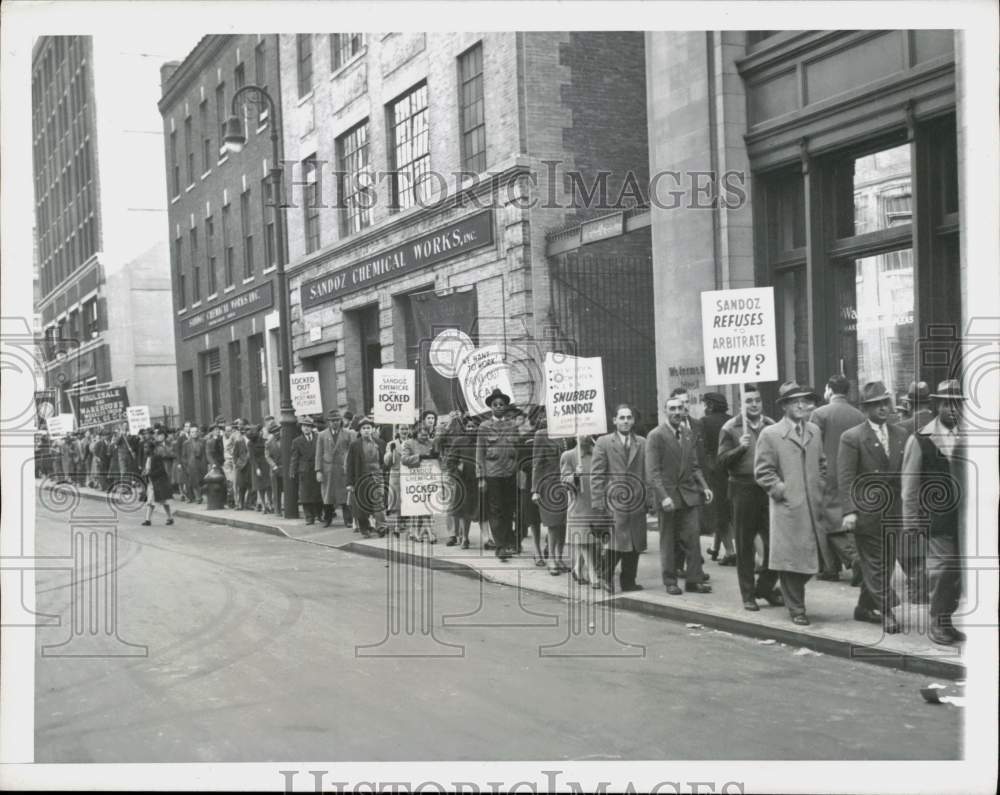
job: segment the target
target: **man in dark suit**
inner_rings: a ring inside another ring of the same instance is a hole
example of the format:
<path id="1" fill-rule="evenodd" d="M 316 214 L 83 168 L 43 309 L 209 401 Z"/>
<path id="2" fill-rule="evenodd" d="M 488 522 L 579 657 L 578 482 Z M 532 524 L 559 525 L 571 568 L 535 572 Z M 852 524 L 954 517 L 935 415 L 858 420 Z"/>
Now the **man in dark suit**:
<path id="1" fill-rule="evenodd" d="M 322 510 L 322 498 L 320 486 L 315 477 L 315 449 L 316 445 L 315 422 L 311 417 L 306 416 L 298 420 L 302 430 L 302 435 L 295 438 L 292 444 L 289 468 L 290 476 L 295 477 L 298 483 L 298 501 L 302 506 L 307 526 L 313 524 Z"/>
<path id="2" fill-rule="evenodd" d="M 648 501 L 645 464 L 645 439 L 633 432 L 635 413 L 629 404 L 621 404 L 616 407 L 614 418 L 615 431 L 598 438 L 594 446 L 591 469 L 591 496 L 592 508 L 597 515 L 610 515 L 611 533 L 608 542 L 602 585 L 607 592 L 614 592 L 614 571 L 620 561 L 621 567 L 619 583 L 622 591 L 635 591 L 643 589 L 636 581 L 639 554 L 647 548 L 646 518 Z"/>
<path id="3" fill-rule="evenodd" d="M 687 560 L 686 590 L 691 592 L 710 593 L 712 588 L 703 582 L 700 542 L 700 526 L 701 504 L 712 502 L 713 494 L 705 480 L 698 459 L 696 442 L 690 430 L 684 426 L 685 407 L 680 397 L 671 397 L 666 404 L 668 423 L 659 426 L 650 433 L 646 447 L 646 468 L 649 485 L 658 508 L 660 544 L 661 573 L 667 593 L 677 596 L 683 592 L 677 585 L 676 542 L 682 547 Z"/>
<path id="4" fill-rule="evenodd" d="M 690 395 L 687 389 L 682 386 L 672 389 L 669 398 L 677 397 L 682 401 L 683 410 L 682 426 L 691 432 L 699 466 L 704 470 L 706 466 L 706 457 L 705 434 L 703 421 L 690 415 Z M 676 574 L 680 577 L 685 577 L 686 556 L 684 548 L 678 538 L 675 545 L 675 559 L 678 569 Z M 698 532 L 711 535 L 711 530 L 704 526 L 705 514 L 701 512 L 702 526 Z M 710 579 L 709 575 L 703 568 L 705 561 L 701 555 L 702 574 L 705 582 Z"/>
<path id="5" fill-rule="evenodd" d="M 861 572 L 853 537 L 842 529 L 842 517 L 843 513 L 838 485 L 837 456 L 841 437 L 844 431 L 865 421 L 865 415 L 849 403 L 847 396 L 850 389 L 850 382 L 843 375 L 835 374 L 828 379 L 824 395 L 827 404 L 814 410 L 808 420 L 819 427 L 827 464 L 820 523 L 822 528 L 820 553 L 823 570 L 816 579 L 838 581 L 841 562 L 853 570 L 852 585 L 858 585 L 861 581 Z"/>
<path id="6" fill-rule="evenodd" d="M 843 512 L 842 529 L 854 535 L 864 580 L 854 614 L 855 620 L 881 624 L 885 632 L 893 635 L 901 630 L 891 611 L 897 600 L 890 584 L 895 563 L 895 529 L 890 523 L 901 515 L 901 472 L 904 447 L 909 434 L 901 427 L 887 422 L 892 406 L 892 397 L 881 380 L 863 385 L 860 401 L 866 415 L 866 421 L 844 432 L 841 437 L 838 454 L 838 481 Z"/>

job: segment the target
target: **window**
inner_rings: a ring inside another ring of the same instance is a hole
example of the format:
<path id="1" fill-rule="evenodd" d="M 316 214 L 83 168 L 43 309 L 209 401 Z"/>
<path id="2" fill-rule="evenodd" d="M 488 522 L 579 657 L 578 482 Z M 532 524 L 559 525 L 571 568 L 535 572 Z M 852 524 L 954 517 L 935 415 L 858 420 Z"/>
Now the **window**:
<path id="1" fill-rule="evenodd" d="M 320 196 L 319 170 L 315 155 L 311 155 L 302 162 L 304 180 L 303 195 L 304 224 L 306 248 L 306 254 L 317 250 L 320 246 L 319 214 Z"/>
<path id="2" fill-rule="evenodd" d="M 240 351 L 240 340 L 229 342 L 228 349 L 230 394 L 232 417 L 241 417 L 243 412 L 242 362 Z"/>
<path id="3" fill-rule="evenodd" d="M 249 279 L 254 275 L 253 262 L 253 245 L 252 222 L 250 216 L 250 191 L 249 189 L 241 193 L 240 203 L 241 207 L 241 224 L 243 241 L 244 279 Z"/>
<path id="4" fill-rule="evenodd" d="M 429 169 L 429 138 L 427 114 L 427 84 L 420 84 L 390 105 L 390 148 L 393 158 L 393 204 L 396 209 L 406 209 L 413 206 L 425 197 L 429 183 L 427 173 Z"/>
<path id="5" fill-rule="evenodd" d="M 177 138 L 176 131 L 172 131 L 170 135 L 169 145 L 170 149 L 172 196 L 178 196 L 181 191 L 181 182 L 180 167 L 178 162 L 177 143 Z"/>
<path id="6" fill-rule="evenodd" d="M 227 288 L 233 286 L 234 282 L 234 253 L 230 237 L 230 205 L 223 205 L 222 212 L 222 228 L 224 263 L 224 283 Z"/>
<path id="7" fill-rule="evenodd" d="M 306 96 L 312 89 L 312 34 L 297 34 L 297 64 L 298 94 L 299 98 Z"/>
<path id="8" fill-rule="evenodd" d="M 460 104 L 459 111 L 463 169 L 479 174 L 486 169 L 485 127 L 484 110 L 483 83 L 482 45 L 478 44 L 459 57 L 458 66 L 460 93 Z"/>
<path id="9" fill-rule="evenodd" d="M 194 184 L 195 174 L 195 156 L 193 138 L 193 125 L 191 116 L 186 116 L 184 123 L 184 129 L 187 175 L 187 184 L 190 185 Z"/>
<path id="10" fill-rule="evenodd" d="M 211 133 L 209 128 L 208 107 L 207 99 L 201 102 L 199 111 L 200 121 L 200 127 L 203 139 L 202 142 L 202 173 L 208 172 L 211 167 L 212 159 Z"/>
<path id="11" fill-rule="evenodd" d="M 245 84 L 245 66 L 242 62 L 236 65 L 234 73 L 234 92 L 242 88 Z"/>
<path id="12" fill-rule="evenodd" d="M 86 339 L 90 339 L 96 336 L 99 332 L 100 328 L 99 324 L 98 301 L 97 297 L 93 297 L 83 304 L 84 331 L 84 335 Z"/>
<path id="13" fill-rule="evenodd" d="M 266 90 L 267 82 L 266 75 L 265 46 L 266 40 L 262 39 L 256 46 L 254 67 L 255 75 L 255 84 L 259 87 Z M 258 126 L 264 125 L 268 119 L 269 109 L 267 103 L 258 103 Z"/>
<path id="14" fill-rule="evenodd" d="M 186 307 L 185 281 L 182 266 L 182 237 L 175 238 L 174 249 L 174 260 L 173 265 L 177 278 L 177 295 L 178 309 Z"/>
<path id="15" fill-rule="evenodd" d="M 207 287 L 209 295 L 214 295 L 217 291 L 216 259 L 214 251 L 214 223 L 213 219 L 210 215 L 205 221 L 206 256 L 207 258 Z"/>
<path id="16" fill-rule="evenodd" d="M 68 330 L 70 339 L 82 342 L 81 338 L 80 315 L 79 309 L 75 309 L 69 313 L 68 326 Z"/>
<path id="17" fill-rule="evenodd" d="M 372 182 L 370 170 L 368 138 L 368 122 L 367 119 L 340 137 L 337 144 L 340 176 L 341 181 L 340 192 L 342 219 L 342 234 L 347 236 L 371 225 L 370 196 L 367 191 Z"/>
<path id="18" fill-rule="evenodd" d="M 217 125 L 219 132 L 219 159 L 225 156 L 225 149 L 223 144 L 225 132 L 225 124 L 228 114 L 226 105 L 225 84 L 223 82 L 218 84 L 216 91 L 216 105 Z"/>
<path id="19" fill-rule="evenodd" d="M 219 349 L 216 348 L 199 355 L 202 378 L 201 382 L 202 388 L 202 405 L 203 415 L 210 418 L 214 418 L 222 413 L 221 396 L 221 366 Z"/>
<path id="20" fill-rule="evenodd" d="M 201 300 L 201 289 L 200 280 L 201 264 L 199 258 L 197 228 L 194 227 L 189 230 L 190 254 L 192 269 L 191 283 L 192 291 L 192 301 L 196 303 Z"/>
<path id="21" fill-rule="evenodd" d="M 261 183 L 262 217 L 264 221 L 264 231 L 265 257 L 264 268 L 268 269 L 277 265 L 276 232 L 274 222 L 274 213 L 278 211 L 273 208 L 274 202 L 271 187 L 271 176 L 264 178 Z"/>
<path id="22" fill-rule="evenodd" d="M 338 33 L 330 34 L 331 60 L 331 71 L 335 71 L 346 64 L 361 52 L 364 42 L 364 34 L 359 33 Z"/>

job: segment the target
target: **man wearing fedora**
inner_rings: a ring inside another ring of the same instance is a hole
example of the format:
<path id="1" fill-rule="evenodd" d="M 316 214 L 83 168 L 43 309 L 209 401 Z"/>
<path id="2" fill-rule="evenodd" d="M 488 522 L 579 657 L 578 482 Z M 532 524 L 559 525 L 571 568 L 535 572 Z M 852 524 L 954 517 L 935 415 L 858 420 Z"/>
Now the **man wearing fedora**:
<path id="1" fill-rule="evenodd" d="M 881 624 L 886 633 L 895 634 L 901 630 L 891 610 L 898 601 L 891 584 L 895 561 L 896 532 L 901 509 L 900 476 L 903 454 L 908 432 L 899 426 L 887 422 L 892 409 L 892 397 L 881 380 L 863 384 L 860 401 L 867 420 L 844 432 L 841 437 L 837 459 L 840 502 L 843 508 L 842 529 L 853 534 L 861 567 L 863 580 L 854 616 L 855 620 Z"/>
<path id="2" fill-rule="evenodd" d="M 929 635 L 932 641 L 945 646 L 965 639 L 965 634 L 953 626 L 952 617 L 958 606 L 962 591 L 961 540 L 963 532 L 967 473 L 961 422 L 965 399 L 959 380 L 942 381 L 930 396 L 936 417 L 907 439 L 902 462 L 902 495 L 904 524 L 907 535 L 928 533 L 927 565 L 930 590 L 930 619 Z"/>
<path id="3" fill-rule="evenodd" d="M 289 475 L 297 479 L 298 487 L 298 500 L 303 509 L 306 525 L 312 525 L 322 509 L 322 498 L 320 485 L 317 481 L 315 468 L 316 454 L 316 443 L 315 422 L 311 416 L 303 416 L 299 421 L 303 434 L 295 438 L 292 443 L 289 467 Z"/>
<path id="4" fill-rule="evenodd" d="M 906 397 L 909 405 L 910 416 L 897 423 L 911 434 L 916 432 L 934 418 L 928 404 L 930 393 L 930 388 L 926 381 L 915 381 L 910 383 Z"/>
<path id="5" fill-rule="evenodd" d="M 321 485 L 324 527 L 329 527 L 335 515 L 338 504 L 342 509 L 344 527 L 352 527 L 353 521 L 347 502 L 346 457 L 355 433 L 344 428 L 340 411 L 332 408 L 327 414 L 327 427 L 317 435 L 316 454 L 316 478 Z"/>
<path id="6" fill-rule="evenodd" d="M 819 397 L 809 388 L 790 381 L 780 385 L 777 403 L 785 414 L 780 421 L 763 429 L 758 438 L 755 454 L 754 475 L 757 484 L 768 493 L 770 500 L 769 532 L 770 536 L 770 569 L 778 572 L 782 595 L 794 624 L 809 625 L 805 604 L 805 585 L 820 569 L 820 544 L 823 531 L 821 514 L 826 462 L 819 428 L 807 419 Z"/>
<path id="7" fill-rule="evenodd" d="M 520 423 L 511 413 L 511 398 L 498 387 L 491 392 L 485 402 L 493 414 L 481 423 L 477 432 L 476 455 L 476 471 L 485 517 L 489 524 L 494 543 L 496 558 L 506 562 L 513 553 L 517 543 L 513 533 L 513 524 L 517 503 L 517 474 L 519 445 L 525 435 Z"/>

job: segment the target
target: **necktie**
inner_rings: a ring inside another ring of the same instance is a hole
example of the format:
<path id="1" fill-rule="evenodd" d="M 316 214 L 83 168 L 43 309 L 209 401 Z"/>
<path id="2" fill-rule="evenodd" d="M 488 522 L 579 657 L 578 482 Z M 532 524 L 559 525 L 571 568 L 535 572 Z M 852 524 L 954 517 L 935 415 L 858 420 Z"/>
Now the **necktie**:
<path id="1" fill-rule="evenodd" d="M 675 435 L 678 442 L 681 442 L 682 432 L 680 428 L 676 428 L 678 429 L 675 429 Z"/>
<path id="2" fill-rule="evenodd" d="M 880 443 L 887 454 L 888 454 L 888 441 L 886 429 L 884 425 L 879 425 L 878 431 L 878 435 Z"/>
<path id="3" fill-rule="evenodd" d="M 626 436 L 624 439 L 624 445 L 626 453 L 628 453 L 630 449 L 630 437 Z"/>

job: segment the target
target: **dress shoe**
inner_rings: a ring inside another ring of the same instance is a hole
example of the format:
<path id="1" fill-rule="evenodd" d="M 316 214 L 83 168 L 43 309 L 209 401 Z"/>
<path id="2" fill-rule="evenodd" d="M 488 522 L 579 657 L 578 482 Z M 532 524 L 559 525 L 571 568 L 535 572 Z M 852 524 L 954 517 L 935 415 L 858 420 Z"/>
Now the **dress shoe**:
<path id="1" fill-rule="evenodd" d="M 721 561 L 719 561 L 719 566 L 736 566 L 737 559 L 735 554 L 731 554 L 729 555 L 725 555 Z"/>
<path id="2" fill-rule="evenodd" d="M 785 602 L 784 598 L 780 591 L 774 590 L 767 594 L 756 598 L 764 598 L 770 606 L 784 606 Z"/>
<path id="3" fill-rule="evenodd" d="M 758 612 L 760 609 L 756 602 L 756 601 L 752 600 L 744 600 L 743 605 L 744 609 L 748 611 Z"/>
<path id="4" fill-rule="evenodd" d="M 329 528 L 331 525 L 331 521 L 332 520 L 328 519 L 324 521 L 323 526 L 325 528 Z"/>
<path id="5" fill-rule="evenodd" d="M 883 630 L 886 634 L 899 634 L 902 630 L 901 625 L 892 613 L 884 613 Z"/>
<path id="6" fill-rule="evenodd" d="M 931 640 L 936 643 L 942 645 L 952 645 L 956 640 L 955 636 L 945 628 L 932 624 L 929 629 L 928 634 Z"/>
<path id="7" fill-rule="evenodd" d="M 947 628 L 947 630 L 957 642 L 965 642 L 967 639 L 967 635 L 950 624 Z"/>
<path id="8" fill-rule="evenodd" d="M 462 550 L 468 550 L 470 547 L 470 543 L 468 539 L 462 541 L 461 546 Z"/>
<path id="9" fill-rule="evenodd" d="M 687 584 L 685 587 L 685 591 L 695 593 L 701 593 L 706 594 L 712 592 L 712 587 L 704 583 L 697 583 L 693 584 Z"/>
<path id="10" fill-rule="evenodd" d="M 862 622 L 877 624 L 882 624 L 884 617 L 880 611 L 872 609 L 864 609 L 857 605 L 854 609 L 854 620 Z"/>
<path id="11" fill-rule="evenodd" d="M 446 546 L 450 546 L 449 547 L 457 545 L 458 541 L 455 536 L 449 536 L 446 542 Z"/>
<path id="12" fill-rule="evenodd" d="M 709 557 L 714 561 L 718 560 L 719 549 L 715 548 L 712 548 L 708 550 Z"/>
<path id="13" fill-rule="evenodd" d="M 145 520 L 140 524 L 143 526 L 151 526 L 151 521 L 147 520 Z"/>
<path id="14" fill-rule="evenodd" d="M 496 550 L 496 545 L 491 538 L 484 543 L 484 549 L 491 550 Z"/>
<path id="15" fill-rule="evenodd" d="M 805 614 L 798 614 L 791 617 L 792 622 L 797 625 L 806 626 L 810 625 L 810 621 Z"/>
<path id="16" fill-rule="evenodd" d="M 817 580 L 828 581 L 839 581 L 840 577 L 838 572 L 823 572 L 817 575 Z"/>
<path id="17" fill-rule="evenodd" d="M 860 561 L 855 561 L 852 567 L 852 575 L 850 583 L 851 587 L 859 587 L 863 580 L 863 576 Z"/>
<path id="18" fill-rule="evenodd" d="M 621 592 L 631 592 L 644 590 L 644 586 L 640 584 L 636 583 L 632 583 L 628 585 L 621 585 Z"/>
<path id="19" fill-rule="evenodd" d="M 682 595 L 683 591 L 676 585 L 667 585 L 665 589 L 667 594 L 674 595 Z"/>
<path id="20" fill-rule="evenodd" d="M 307 519 L 306 518 L 305 524 L 308 525 L 313 525 L 315 522 L 315 520 L 311 518 Z"/>

